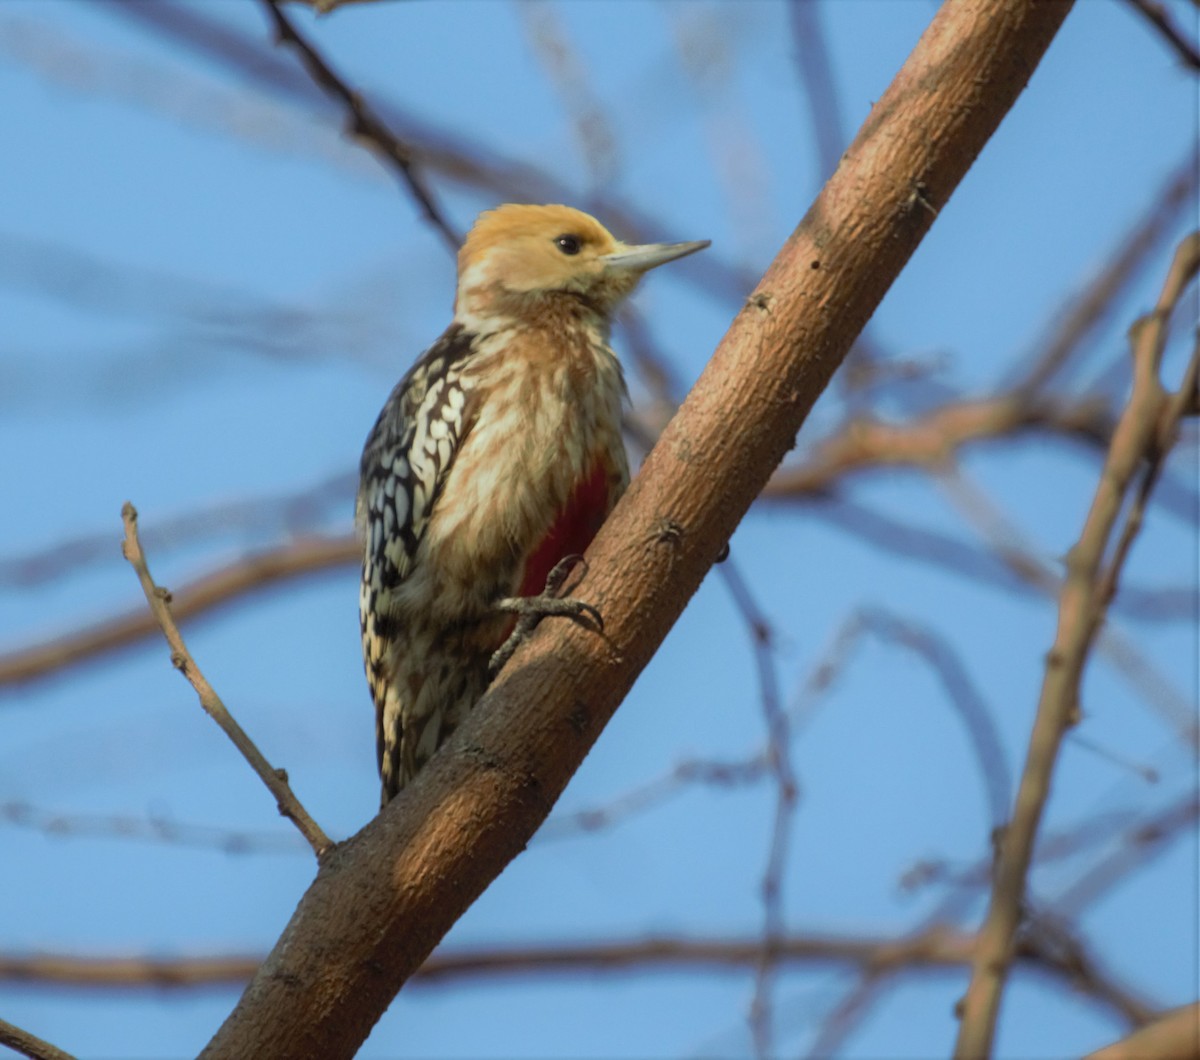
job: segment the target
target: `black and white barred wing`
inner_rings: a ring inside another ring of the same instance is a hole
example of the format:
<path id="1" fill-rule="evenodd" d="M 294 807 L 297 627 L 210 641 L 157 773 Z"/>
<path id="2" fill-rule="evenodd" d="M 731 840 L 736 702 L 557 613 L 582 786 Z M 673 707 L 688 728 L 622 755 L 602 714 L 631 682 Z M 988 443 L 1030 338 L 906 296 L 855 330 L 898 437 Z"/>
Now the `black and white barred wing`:
<path id="1" fill-rule="evenodd" d="M 389 396 L 369 436 L 362 457 L 355 519 L 363 547 L 363 567 L 360 594 L 360 620 L 366 671 L 379 722 L 399 711 L 398 690 L 391 687 L 388 671 L 389 647 L 403 634 L 393 595 L 412 570 L 426 528 L 458 448 L 471 426 L 472 412 L 461 370 L 472 349 L 471 337 L 456 324 L 422 355 Z"/>

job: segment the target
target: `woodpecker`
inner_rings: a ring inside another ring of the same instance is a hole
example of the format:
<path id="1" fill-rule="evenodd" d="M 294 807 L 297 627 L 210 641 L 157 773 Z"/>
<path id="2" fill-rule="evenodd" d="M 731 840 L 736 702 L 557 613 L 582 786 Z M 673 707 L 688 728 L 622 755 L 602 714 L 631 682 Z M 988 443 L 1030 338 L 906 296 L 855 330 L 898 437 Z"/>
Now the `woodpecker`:
<path id="1" fill-rule="evenodd" d="M 597 613 L 581 602 L 556 598 L 566 567 L 584 550 L 628 484 L 629 472 L 619 423 L 625 380 L 608 340 L 612 313 L 647 270 L 709 246 L 708 241 L 626 246 L 589 215 L 562 205 L 507 205 L 480 214 L 459 252 L 457 291 L 452 324 L 395 386 L 368 437 L 362 456 L 355 518 L 363 546 L 360 619 L 365 668 L 376 711 L 377 754 L 384 805 L 408 783 L 478 701 L 517 638 L 543 615 Z"/>

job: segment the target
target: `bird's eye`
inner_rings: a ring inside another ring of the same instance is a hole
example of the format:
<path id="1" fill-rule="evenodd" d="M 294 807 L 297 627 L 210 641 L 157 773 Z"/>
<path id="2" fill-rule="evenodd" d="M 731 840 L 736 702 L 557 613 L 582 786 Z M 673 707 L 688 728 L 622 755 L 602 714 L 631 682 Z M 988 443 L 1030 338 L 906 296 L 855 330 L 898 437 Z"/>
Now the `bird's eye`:
<path id="1" fill-rule="evenodd" d="M 582 243 L 579 237 L 571 234 L 565 234 L 556 237 L 555 244 L 562 253 L 571 256 L 577 255 L 581 251 Z"/>

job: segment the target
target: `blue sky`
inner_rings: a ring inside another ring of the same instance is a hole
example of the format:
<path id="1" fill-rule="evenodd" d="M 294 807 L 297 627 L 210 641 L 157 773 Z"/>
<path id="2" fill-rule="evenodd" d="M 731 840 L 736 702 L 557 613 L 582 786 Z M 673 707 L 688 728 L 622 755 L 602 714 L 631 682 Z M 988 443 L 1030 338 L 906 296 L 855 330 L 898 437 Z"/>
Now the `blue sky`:
<path id="1" fill-rule="evenodd" d="M 449 321 L 453 261 L 386 168 L 340 133 L 341 114 L 305 84 L 285 93 L 157 31 L 119 2 L 8 0 L 0 10 L 0 321 L 0 565 L 76 538 L 112 540 L 102 559 L 27 585 L 0 566 L 0 654 L 142 605 L 139 587 L 119 552 L 121 502 L 138 505 L 154 575 L 171 587 L 296 534 L 348 531 L 353 473 L 364 437 L 394 380 Z M 544 7 L 496 2 L 361 4 L 322 19 L 293 14 L 334 65 L 404 129 L 533 168 L 524 185 L 597 212 L 634 210 L 651 238 L 712 239 L 711 260 L 757 276 L 818 192 L 820 177 L 784 3 L 579 3 Z M 791 752 L 801 789 L 783 882 L 786 922 L 794 932 L 877 935 L 915 929 L 946 893 L 897 885 L 921 861 L 968 867 L 986 855 L 992 820 L 964 726 L 929 666 L 890 643 L 866 637 L 833 688 L 810 703 L 804 689 L 856 613 L 870 607 L 937 634 L 958 655 L 995 724 L 1010 780 L 1021 763 L 1056 616 L 1052 603 L 1003 580 L 988 585 L 864 541 L 826 504 L 757 506 L 732 542 L 734 560 L 778 637 L 774 662 L 784 701 L 800 713 Z M 161 641 L 149 641 L 114 658 L 0 691 L 0 807 L 166 820 L 281 837 L 284 851 L 239 855 L 182 845 L 51 834 L 0 820 L 0 952 L 183 955 L 267 950 L 313 875 L 311 860 L 173 669 Z M 869 334 L 896 359 L 924 366 L 934 382 L 973 397 L 1009 380 L 1160 194 L 1196 142 L 1196 81 L 1125 2 L 1081 0 L 1019 101 L 880 308 Z M 735 789 L 695 785 L 598 833 L 567 838 L 549 828 L 456 926 L 446 946 L 683 936 L 755 936 L 775 793 L 761 784 Z M 372 716 L 359 661 L 355 572 L 341 567 L 184 627 L 206 676 L 330 834 L 349 836 L 376 810 Z M 393 1005 L 363 1050 L 369 1056 L 704 1056 L 748 1053 L 753 974 L 686 972 L 413 985 Z M 710 576 L 566 793 L 560 812 L 608 805 L 693 758 L 742 760 L 762 748 L 765 733 L 751 645 L 721 578 Z M 1109 814 L 1132 821 L 1187 798 L 1196 766 L 1168 712 L 1196 710 L 1195 600 L 1189 619 L 1151 622 L 1118 610 L 1111 629 L 1159 674 L 1157 692 L 1127 680 L 1108 654 L 1094 659 L 1085 684 L 1085 721 L 1064 750 L 1047 824 L 1054 832 Z M 971 497 L 987 497 L 1051 567 L 1077 537 L 1097 479 L 1098 455 L 1077 443 L 1038 435 L 964 452 L 960 492 L 922 473 L 886 472 L 846 482 L 841 500 L 977 547 Z M 1155 1003 L 1177 1004 L 1196 996 L 1196 839 L 1189 834 L 1086 911 L 1079 926 L 1103 964 Z M 0 983 L 0 1015 L 84 1056 L 176 1056 L 197 1052 L 233 1004 L 236 991 L 93 993 Z M 836 0 L 819 5 L 848 135 L 859 126 L 935 12 L 925 0 Z M 746 292 L 712 287 L 699 256 L 652 275 L 635 303 L 685 386 L 697 376 Z M 947 972 L 907 978 L 885 994 L 843 1046 L 851 1056 L 930 1056 L 949 1050 L 962 975 Z M 998 1043 L 1007 1056 L 1079 1054 L 1122 1032 L 1111 1016 L 1042 978 L 1022 974 L 1013 980 Z M 1194 202 L 1176 216 L 1057 394 L 1124 394 L 1125 330 L 1155 300 L 1175 240 L 1196 223 Z M 1195 429 L 1168 476 L 1176 507 L 1155 507 L 1126 571 L 1130 586 L 1195 589 Z M 773 995 L 779 1051 L 804 1054 L 854 976 L 811 967 L 779 975 Z M 302 492 L 330 479 L 326 501 L 170 541 L 161 531 L 179 517 Z M 617 147 L 598 167 L 535 38 L 554 31 L 571 46 L 584 107 Z M 180 4 L 294 70 L 255 3 Z M 457 229 L 501 196 L 432 169 L 427 176 Z M 1033 892 L 1049 908 L 1107 847 L 1039 867 Z M 837 382 L 800 434 L 800 456 L 846 417 Z M 921 410 L 924 389 L 898 387 L 876 409 L 899 421 Z M 1166 359 L 1166 378 L 1178 379 L 1197 302 L 1192 294 Z M 1171 15 L 1195 37 L 1196 9 L 1174 0 Z M 631 369 L 635 403 L 647 392 Z"/>

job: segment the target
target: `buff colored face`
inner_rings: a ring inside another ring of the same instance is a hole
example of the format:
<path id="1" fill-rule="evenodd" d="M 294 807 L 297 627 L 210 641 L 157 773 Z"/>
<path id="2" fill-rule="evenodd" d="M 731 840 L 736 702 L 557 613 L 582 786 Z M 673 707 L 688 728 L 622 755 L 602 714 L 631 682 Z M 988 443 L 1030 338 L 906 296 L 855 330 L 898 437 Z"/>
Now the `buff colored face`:
<path id="1" fill-rule="evenodd" d="M 482 267 L 493 282 L 498 281 L 508 290 L 517 291 L 578 289 L 602 274 L 605 268 L 602 257 L 618 250 L 619 244 L 607 230 L 590 216 L 571 208 L 558 206 L 510 206 L 483 214 L 469 235 L 460 257 L 464 272 L 471 266 Z"/>
<path id="2" fill-rule="evenodd" d="M 459 254 L 460 290 L 478 290 L 494 286 L 515 294 L 555 291 L 566 291 L 598 296 L 601 303 L 612 304 L 630 292 L 644 271 L 707 246 L 707 242 L 629 246 L 615 239 L 597 220 L 580 211 L 560 205 L 537 206 L 509 204 L 481 214 Z"/>

